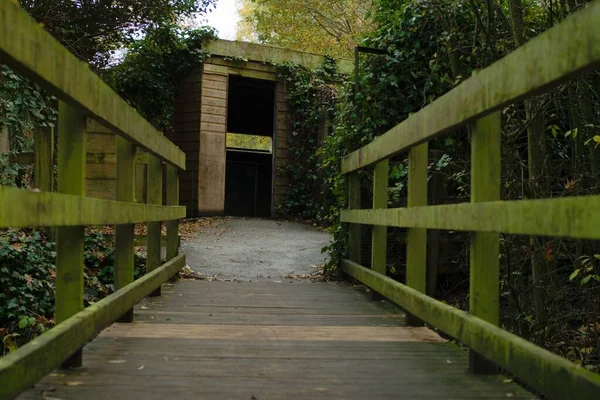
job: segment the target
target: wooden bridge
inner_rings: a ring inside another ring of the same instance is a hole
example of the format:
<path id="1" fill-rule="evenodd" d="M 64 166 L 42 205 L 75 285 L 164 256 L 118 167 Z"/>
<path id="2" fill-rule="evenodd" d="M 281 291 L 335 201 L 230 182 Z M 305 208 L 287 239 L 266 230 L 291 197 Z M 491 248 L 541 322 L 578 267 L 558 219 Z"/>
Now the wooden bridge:
<path id="1" fill-rule="evenodd" d="M 104 83 L 9 0 L 0 0 L 0 60 L 43 86 L 59 98 L 58 194 L 0 187 L 0 227 L 57 226 L 56 327 L 0 360 L 0 397 L 60 399 L 181 398 L 233 398 L 261 400 L 271 398 L 533 398 L 509 380 L 493 374 L 500 368 L 531 389 L 553 399 L 600 399 L 600 377 L 498 327 L 499 233 L 600 239 L 600 196 L 500 202 L 500 110 L 505 106 L 600 65 L 600 5 L 597 1 L 483 71 L 342 161 L 342 171 L 349 179 L 349 210 L 341 212 L 341 220 L 349 224 L 349 253 L 341 270 L 406 310 L 406 317 L 390 304 L 368 300 L 362 292 L 347 284 L 304 285 L 248 283 L 186 282 L 160 287 L 185 264 L 185 255 L 177 253 L 177 220 L 186 214 L 178 204 L 178 171 L 185 167 L 185 155 L 136 113 Z M 466 313 L 425 295 L 426 229 L 471 230 L 470 310 Z M 427 207 L 427 141 L 465 124 L 472 125 L 472 203 Z M 116 292 L 88 308 L 83 309 L 83 226 L 116 223 Z M 85 198 L 85 121 L 89 116 L 117 131 L 117 201 Z M 407 285 L 385 277 L 386 226 L 408 227 Z M 407 208 L 387 209 L 387 158 L 407 151 L 410 165 Z M 148 274 L 133 282 L 133 223 L 148 222 Z M 136 146 L 148 153 L 148 204 L 133 204 L 134 160 Z M 374 166 L 374 210 L 360 210 L 359 170 Z M 359 265 L 359 224 L 373 224 L 372 270 Z M 167 262 L 160 266 L 160 221 L 167 221 Z M 444 332 L 469 348 L 469 355 L 443 340 L 423 324 Z M 162 204 L 162 163 L 166 164 L 166 205 Z M 84 368 L 54 372 L 60 365 Z"/>

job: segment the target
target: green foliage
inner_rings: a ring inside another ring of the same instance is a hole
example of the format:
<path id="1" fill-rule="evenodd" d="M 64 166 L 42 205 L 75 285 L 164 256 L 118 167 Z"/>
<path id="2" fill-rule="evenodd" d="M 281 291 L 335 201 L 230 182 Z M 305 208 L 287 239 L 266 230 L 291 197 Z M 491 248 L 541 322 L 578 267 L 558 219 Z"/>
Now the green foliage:
<path id="1" fill-rule="evenodd" d="M 249 149 L 267 151 L 272 152 L 272 138 L 267 136 L 252 135 L 248 134 L 227 133 L 226 140 L 226 146 L 229 148 L 245 149 Z"/>
<path id="2" fill-rule="evenodd" d="M 32 230 L 7 230 L 0 233 L 0 336 L 3 341 L 4 352 L 13 350 L 54 325 L 54 296 L 56 272 L 55 268 L 56 244 L 48 239 L 43 232 Z M 102 233 L 90 232 L 85 235 L 84 272 L 84 305 L 88 306 L 114 291 L 114 261 L 113 246 Z M 145 258 L 136 253 L 134 276 L 136 280 L 145 274 Z"/>
<path id="3" fill-rule="evenodd" d="M 54 127 L 57 119 L 56 99 L 28 80 L 16 74 L 11 68 L 0 64 L 0 130 L 6 130 L 10 138 L 10 153 L 6 155 L 0 155 L 0 185 L 26 187 L 31 179 L 32 167 L 23 165 L 9 163 L 8 156 L 33 151 L 33 143 L 32 132 L 37 127 Z"/>
<path id="4" fill-rule="evenodd" d="M 109 64 L 112 53 L 154 29 L 172 25 L 175 21 L 204 13 L 217 2 L 213 0 L 123 0 L 117 2 L 113 0 L 80 1 L 62 0 L 20 0 L 21 6 L 28 12 L 46 29 L 74 54 L 89 63 L 98 70 Z"/>
<path id="5" fill-rule="evenodd" d="M 104 72 L 104 76 L 107 81 L 119 94 L 133 105 L 141 115 L 160 128 L 169 127 L 174 110 L 176 94 L 180 80 L 189 73 L 192 68 L 202 62 L 209 55 L 201 49 L 204 43 L 215 38 L 213 28 L 204 28 L 196 30 L 184 30 L 174 25 L 168 25 L 149 30 L 144 38 L 131 43 L 122 62 Z"/>
<path id="6" fill-rule="evenodd" d="M 335 107 L 338 96 L 338 89 L 335 83 L 343 80 L 343 76 L 338 73 L 335 59 L 326 56 L 323 65 L 313 70 L 294 64 L 282 64 L 278 66 L 278 76 L 285 84 L 286 97 L 289 103 L 291 112 L 291 126 L 292 134 L 288 141 L 289 159 L 280 167 L 284 175 L 288 176 L 291 182 L 285 198 L 283 207 L 286 214 L 306 219 L 323 219 L 328 210 L 332 200 L 327 184 L 326 173 L 322 167 L 323 161 L 317 151 L 321 144 L 322 139 L 329 133 L 328 121 L 332 121 L 335 111 Z"/>

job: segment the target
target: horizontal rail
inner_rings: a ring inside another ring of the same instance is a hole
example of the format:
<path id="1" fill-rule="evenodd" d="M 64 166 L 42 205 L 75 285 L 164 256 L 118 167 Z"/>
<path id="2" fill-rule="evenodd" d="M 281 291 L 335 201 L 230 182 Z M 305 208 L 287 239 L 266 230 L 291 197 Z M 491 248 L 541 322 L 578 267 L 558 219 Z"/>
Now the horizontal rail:
<path id="1" fill-rule="evenodd" d="M 115 130 L 118 134 L 163 160 L 181 169 L 185 169 L 185 154 L 141 116 L 91 70 L 88 65 L 73 55 L 12 1 L 0 1 L 0 62 L 5 63 L 34 81 L 62 100 L 75 106 L 109 127 Z"/>
<path id="2" fill-rule="evenodd" d="M 588 239 L 600 239 L 600 196 L 583 196 L 577 197 L 512 201 L 498 201 L 403 208 L 385 209 L 345 210 L 341 211 L 341 222 L 396 227 L 506 233 L 526 235 L 565 237 Z"/>
<path id="3" fill-rule="evenodd" d="M 501 108 L 526 96 L 534 94 L 584 71 L 600 65 L 600 2 L 594 2 L 584 9 L 571 15 L 558 25 L 550 29 L 490 66 L 480 71 L 451 91 L 360 149 L 350 154 L 342 160 L 341 172 L 345 174 L 369 166 L 383 159 L 388 158 Z"/>
<path id="4" fill-rule="evenodd" d="M 16 351 L 0 358 L 0 387 L 2 391 L 2 398 L 13 398 L 30 387 L 47 374 L 57 367 L 96 335 L 174 275 L 185 265 L 185 255 L 179 255 L 156 269 L 123 288 L 72 316 L 40 336 L 34 339 Z"/>
<path id="5" fill-rule="evenodd" d="M 0 204 L 4 205 L 0 209 L 0 228 L 11 228 L 53 226 L 70 226 L 116 224 L 129 224 L 153 221 L 161 221 L 174 220 L 186 217 L 186 208 L 182 206 L 165 206 L 122 202 L 77 196 L 58 193 L 42 192 L 36 192 L 13 188 L 0 187 Z"/>
<path id="6" fill-rule="evenodd" d="M 86 153 L 86 164 L 116 164 L 116 153 Z M 9 162 L 15 164 L 35 164 L 35 154 L 32 152 L 25 152 L 15 155 L 9 156 Z M 135 160 L 136 164 L 148 164 L 148 153 L 136 153 Z"/>
<path id="7" fill-rule="evenodd" d="M 595 400 L 600 398 L 600 375 L 595 374 L 571 362 L 481 319 L 432 298 L 411 288 L 348 260 L 342 260 L 342 270 L 354 278 L 376 291 L 412 314 L 446 333 L 521 379 L 552 399 L 566 399 L 575 397 L 581 400 Z"/>

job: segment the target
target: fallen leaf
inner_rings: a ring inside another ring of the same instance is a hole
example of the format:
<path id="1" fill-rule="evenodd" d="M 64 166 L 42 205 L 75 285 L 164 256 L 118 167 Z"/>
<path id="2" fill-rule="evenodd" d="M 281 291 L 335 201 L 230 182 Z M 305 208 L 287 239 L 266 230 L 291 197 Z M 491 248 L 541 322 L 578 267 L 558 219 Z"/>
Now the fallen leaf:
<path id="1" fill-rule="evenodd" d="M 109 363 L 117 364 L 124 363 L 127 361 L 125 360 L 110 360 Z"/>
<path id="2" fill-rule="evenodd" d="M 455 362 L 449 359 L 448 359 L 445 361 L 449 364 L 451 364 L 455 363 Z"/>
<path id="3" fill-rule="evenodd" d="M 67 382 L 66 385 L 69 386 L 78 386 L 83 384 L 83 382 L 77 381 L 73 381 L 71 382 Z"/>
<path id="4" fill-rule="evenodd" d="M 505 383 L 510 383 L 514 381 L 511 379 L 506 379 L 502 381 Z"/>
<path id="5" fill-rule="evenodd" d="M 140 370 L 144 369 L 144 365 L 143 365 L 139 367 L 138 370 Z"/>

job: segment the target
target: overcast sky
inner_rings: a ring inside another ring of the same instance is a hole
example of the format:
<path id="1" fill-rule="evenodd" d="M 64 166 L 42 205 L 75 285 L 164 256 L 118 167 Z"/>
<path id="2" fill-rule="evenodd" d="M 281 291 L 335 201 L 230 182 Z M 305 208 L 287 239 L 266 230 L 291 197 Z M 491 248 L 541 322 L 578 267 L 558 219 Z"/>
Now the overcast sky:
<path id="1" fill-rule="evenodd" d="M 237 0 L 217 0 L 216 9 L 208 14 L 206 18 L 207 20 L 207 24 L 217 29 L 219 38 L 231 40 L 235 40 L 236 36 L 237 23 L 239 19 L 237 4 L 236 5 Z"/>

